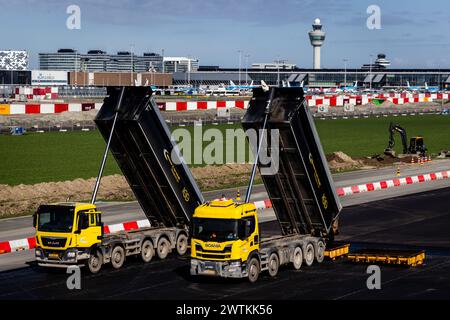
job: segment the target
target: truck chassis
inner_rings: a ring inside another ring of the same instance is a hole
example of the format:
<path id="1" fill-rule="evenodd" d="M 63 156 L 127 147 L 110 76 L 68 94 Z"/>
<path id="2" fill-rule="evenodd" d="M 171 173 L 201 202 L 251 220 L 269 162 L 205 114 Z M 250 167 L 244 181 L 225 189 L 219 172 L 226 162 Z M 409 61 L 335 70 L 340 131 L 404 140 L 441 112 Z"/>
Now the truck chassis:
<path id="1" fill-rule="evenodd" d="M 300 269 L 304 261 L 307 266 L 311 266 L 316 261 L 319 263 L 323 262 L 325 250 L 325 239 L 308 235 L 293 235 L 291 236 L 277 236 L 261 240 L 259 252 L 255 251 L 249 255 L 248 260 L 244 262 L 236 261 L 232 262 L 224 261 L 209 261 L 195 260 L 191 261 L 191 275 L 207 275 L 218 276 L 228 278 L 248 278 L 250 282 L 256 282 L 261 272 L 268 271 L 269 275 L 273 277 L 277 275 L 280 266 L 291 263 L 295 271 Z"/>
<path id="2" fill-rule="evenodd" d="M 145 262 L 150 262 L 155 255 L 160 259 L 165 259 L 170 252 L 174 250 L 180 255 L 184 255 L 188 248 L 188 231 L 184 229 L 174 228 L 152 228 L 150 227 L 137 230 L 118 233 L 104 236 L 101 243 L 89 248 L 74 248 L 67 250 L 51 250 L 38 248 L 35 253 L 37 262 L 39 266 L 52 267 L 61 267 L 65 268 L 72 265 L 83 266 L 87 266 L 92 273 L 98 273 L 101 269 L 102 265 L 110 263 L 116 269 L 121 268 L 127 256 L 139 256 Z"/>

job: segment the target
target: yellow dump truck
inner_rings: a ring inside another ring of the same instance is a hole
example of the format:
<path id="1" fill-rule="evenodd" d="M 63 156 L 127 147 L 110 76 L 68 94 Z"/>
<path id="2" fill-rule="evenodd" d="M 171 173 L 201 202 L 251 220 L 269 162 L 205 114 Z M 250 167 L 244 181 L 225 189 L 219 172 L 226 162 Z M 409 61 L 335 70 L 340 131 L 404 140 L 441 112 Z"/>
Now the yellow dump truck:
<path id="1" fill-rule="evenodd" d="M 98 178 L 91 203 L 67 203 L 45 204 L 40 206 L 34 216 L 34 226 L 36 230 L 36 245 L 35 256 L 39 265 L 49 267 L 66 267 L 70 265 L 87 265 L 90 271 L 94 273 L 99 272 L 103 264 L 111 263 L 114 268 L 121 268 L 127 256 L 140 255 L 145 262 L 149 262 L 155 254 L 162 260 L 174 249 L 181 255 L 187 251 L 190 222 L 195 209 L 204 202 L 202 195 L 189 170 L 183 161 L 174 161 L 172 151 L 175 147 L 168 128 L 160 113 L 149 88 L 141 87 L 110 87 L 104 103 L 95 120 L 99 130 L 108 143 L 99 175 L 101 177 L 108 150 L 112 153 L 148 219 L 149 224 L 137 230 L 105 235 L 101 215 L 95 204 L 96 193 L 100 181 Z"/>
<path id="2" fill-rule="evenodd" d="M 300 269 L 303 262 L 310 267 L 315 260 L 319 263 L 323 261 L 327 243 L 333 240 L 336 229 L 338 216 L 342 207 L 336 194 L 334 186 L 312 118 L 306 106 L 302 88 L 255 89 L 247 112 L 242 122 L 244 129 L 255 129 L 259 134 L 255 165 L 258 166 L 281 230 L 280 235 L 265 237 L 260 233 L 256 207 L 249 202 L 256 166 L 252 172 L 245 202 L 241 203 L 225 199 L 218 199 L 199 206 L 195 211 L 192 222 L 191 255 L 190 275 L 205 275 L 235 278 L 248 278 L 250 282 L 255 282 L 262 271 L 267 271 L 272 276 L 277 275 L 280 265 L 291 263 L 294 269 Z M 268 143 L 264 144 L 271 163 L 262 163 L 259 158 L 264 134 L 272 142 L 271 135 L 279 135 L 279 151 Z M 269 170 L 273 165 L 276 160 L 278 170 Z"/>

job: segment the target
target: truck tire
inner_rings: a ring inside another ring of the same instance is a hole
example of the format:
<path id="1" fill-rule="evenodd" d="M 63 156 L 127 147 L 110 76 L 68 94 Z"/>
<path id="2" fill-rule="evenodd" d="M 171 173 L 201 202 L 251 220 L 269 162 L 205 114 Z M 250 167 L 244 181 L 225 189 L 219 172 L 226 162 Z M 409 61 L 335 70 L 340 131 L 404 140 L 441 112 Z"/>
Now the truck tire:
<path id="1" fill-rule="evenodd" d="M 141 258 L 143 261 L 143 262 L 147 263 L 151 261 L 154 255 L 154 249 L 153 244 L 151 240 L 146 240 L 142 243 L 141 250 Z"/>
<path id="2" fill-rule="evenodd" d="M 316 259 L 316 260 L 318 263 L 322 263 L 324 260 L 324 255 L 326 246 L 324 242 L 325 241 L 319 240 L 317 244 Z"/>
<path id="3" fill-rule="evenodd" d="M 295 270 L 299 270 L 301 268 L 303 260 L 303 253 L 301 247 L 296 247 L 294 250 L 293 255 L 293 259 L 292 263 Z"/>
<path id="4" fill-rule="evenodd" d="M 169 253 L 170 249 L 170 242 L 165 237 L 161 237 L 158 242 L 157 247 L 157 254 L 160 259 L 165 259 Z"/>
<path id="5" fill-rule="evenodd" d="M 125 250 L 120 246 L 118 245 L 114 247 L 111 254 L 111 265 L 112 265 L 114 269 L 118 269 L 122 267 L 124 263 L 125 259 Z"/>
<path id="6" fill-rule="evenodd" d="M 98 249 L 94 249 L 89 256 L 87 263 L 88 268 L 91 273 L 94 274 L 98 273 L 101 269 L 103 264 L 103 256 L 100 250 Z"/>
<path id="7" fill-rule="evenodd" d="M 314 245 L 312 243 L 308 243 L 305 248 L 305 252 L 304 256 L 305 262 L 307 266 L 311 266 L 312 265 L 314 261 L 315 255 Z"/>
<path id="8" fill-rule="evenodd" d="M 276 253 L 272 253 L 269 258 L 268 263 L 268 270 L 269 274 L 271 277 L 275 277 L 277 275 L 279 268 L 279 259 L 277 254 Z"/>
<path id="9" fill-rule="evenodd" d="M 188 248 L 188 238 L 184 233 L 180 233 L 177 239 L 176 246 L 177 253 L 181 256 L 185 254 Z"/>
<path id="10" fill-rule="evenodd" d="M 248 265 L 248 279 L 250 283 L 255 283 L 258 279 L 260 271 L 260 264 L 257 258 L 251 258 Z"/>

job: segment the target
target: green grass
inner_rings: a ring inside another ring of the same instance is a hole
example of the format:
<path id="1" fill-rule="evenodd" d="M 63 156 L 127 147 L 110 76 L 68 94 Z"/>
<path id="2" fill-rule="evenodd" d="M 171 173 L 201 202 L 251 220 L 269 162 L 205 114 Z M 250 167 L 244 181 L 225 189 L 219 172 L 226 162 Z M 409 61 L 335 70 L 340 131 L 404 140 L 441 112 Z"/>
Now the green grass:
<path id="1" fill-rule="evenodd" d="M 77 178 L 88 178 L 96 176 L 105 146 L 104 140 L 97 131 L 93 132 L 70 132 L 64 133 L 56 132 L 39 134 L 35 133 L 21 136 L 8 136 L 0 135 L 0 184 L 32 184 L 41 182 L 73 180 Z M 105 175 L 121 173 L 114 160 L 106 162 Z"/>
<path id="2" fill-rule="evenodd" d="M 98 170 L 105 144 L 99 133 L 95 132 L 80 132 L 29 134 L 22 136 L 8 136 L 0 135 L 0 184 L 32 184 L 42 182 L 72 180 L 78 178 L 88 178 L 97 176 Z M 366 156 L 382 153 L 388 142 L 388 127 L 391 120 L 406 128 L 409 137 L 417 135 L 422 135 L 430 152 L 436 153 L 444 149 L 450 150 L 450 117 L 430 115 L 409 117 L 336 120 L 317 120 L 316 124 L 325 152 L 342 151 L 353 157 Z M 111 156 L 105 169 L 105 175 L 121 173 Z M 228 128 L 240 128 L 240 125 L 221 125 L 219 126 L 204 126 L 203 131 L 209 128 L 216 128 L 222 131 Z M 401 138 L 396 134 L 396 151 L 401 152 Z M 185 127 L 192 132 L 194 128 Z M 210 143 L 204 142 L 203 147 Z M 245 156 L 248 160 L 248 151 Z"/>
<path id="3" fill-rule="evenodd" d="M 371 156 L 372 154 L 382 153 L 387 146 L 389 137 L 388 128 L 391 121 L 400 125 L 406 130 L 409 144 L 409 138 L 415 136 L 420 136 L 424 137 L 424 141 L 430 153 L 437 153 L 442 150 L 450 150 L 450 116 L 428 115 L 423 116 L 393 117 L 383 118 L 324 120 L 316 120 L 316 126 L 320 136 L 325 153 L 330 153 L 336 151 L 342 151 L 353 157 Z M 402 145 L 400 135 L 396 133 L 394 137 L 395 141 L 395 149 L 397 153 L 402 153 Z"/>

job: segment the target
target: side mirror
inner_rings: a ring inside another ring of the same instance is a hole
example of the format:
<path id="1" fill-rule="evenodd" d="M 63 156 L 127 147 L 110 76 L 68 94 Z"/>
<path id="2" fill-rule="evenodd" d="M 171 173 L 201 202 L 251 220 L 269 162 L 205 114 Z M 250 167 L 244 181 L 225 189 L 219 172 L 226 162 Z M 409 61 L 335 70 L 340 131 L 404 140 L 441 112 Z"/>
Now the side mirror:
<path id="1" fill-rule="evenodd" d="M 36 228 L 37 220 L 37 213 L 34 213 L 33 216 L 33 228 Z"/>
<path id="2" fill-rule="evenodd" d="M 82 230 L 87 228 L 88 226 L 86 222 L 87 222 L 87 216 L 85 213 L 81 212 L 79 215 L 78 219 L 77 228 L 74 232 L 74 234 L 80 234 Z"/>
<path id="3" fill-rule="evenodd" d="M 250 236 L 252 232 L 251 227 L 251 223 L 250 221 L 246 221 L 245 226 L 245 236 L 246 238 Z"/>

